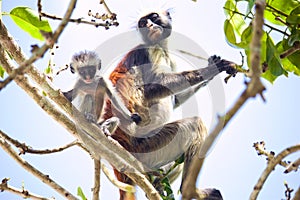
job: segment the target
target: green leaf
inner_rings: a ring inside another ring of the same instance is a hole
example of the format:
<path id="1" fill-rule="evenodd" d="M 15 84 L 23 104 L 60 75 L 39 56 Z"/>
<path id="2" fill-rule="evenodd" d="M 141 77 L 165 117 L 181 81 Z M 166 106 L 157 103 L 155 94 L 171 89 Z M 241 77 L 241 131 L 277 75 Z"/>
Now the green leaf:
<path id="1" fill-rule="evenodd" d="M 295 8 L 294 8 L 289 15 L 286 20 L 286 22 L 290 24 L 294 24 L 296 25 L 300 24 L 300 6 L 299 6 Z"/>
<path id="2" fill-rule="evenodd" d="M 0 77 L 3 78 L 4 78 L 4 75 L 5 71 L 1 65 L 0 66 Z"/>
<path id="3" fill-rule="evenodd" d="M 16 7 L 10 11 L 10 16 L 17 25 L 23 30 L 31 35 L 32 37 L 42 41 L 44 39 L 40 31 L 48 32 L 52 32 L 52 30 L 47 20 L 45 19 L 40 20 L 39 17 L 38 13 L 27 7 Z"/>
<path id="4" fill-rule="evenodd" d="M 268 70 L 261 75 L 261 76 L 267 80 L 271 83 L 275 83 L 274 82 L 278 77 L 279 76 L 275 76 L 269 71 L 271 70 Z"/>
<path id="5" fill-rule="evenodd" d="M 300 30 L 296 28 L 293 28 L 289 37 L 288 38 L 288 44 L 289 46 L 293 46 L 296 41 L 300 41 Z"/>
<path id="6" fill-rule="evenodd" d="M 226 42 L 227 40 L 228 44 L 236 48 L 237 48 L 236 43 L 236 39 L 233 27 L 229 20 L 225 20 L 224 25 L 224 31 L 226 38 Z"/>
<path id="7" fill-rule="evenodd" d="M 82 190 L 81 187 L 78 187 L 77 190 L 77 194 L 80 198 L 81 197 L 82 200 L 87 200 L 87 199 Z"/>
<path id="8" fill-rule="evenodd" d="M 252 33 L 252 27 L 250 24 L 243 32 L 241 36 L 241 42 L 237 45 L 240 47 L 244 49 L 249 49 L 250 41 L 251 43 Z"/>
<path id="9" fill-rule="evenodd" d="M 279 56 L 277 52 L 277 50 L 270 36 L 268 34 L 267 39 L 266 59 L 268 66 L 269 69 L 271 73 L 275 76 L 279 76 L 283 74 L 284 70 L 283 70 L 281 62 Z"/>
<path id="10" fill-rule="evenodd" d="M 250 13 L 255 4 L 255 0 L 248 0 L 247 13 L 247 15 Z"/>
<path id="11" fill-rule="evenodd" d="M 284 26 L 285 24 L 275 19 L 277 15 L 278 16 L 282 19 L 285 20 L 286 20 L 286 18 L 292 10 L 299 6 L 299 2 L 298 2 L 294 0 L 269 0 L 267 3 L 267 8 L 265 11 L 264 15 L 265 19 L 266 19 L 272 23 Z M 278 10 L 282 13 L 280 13 L 275 10 Z M 273 8 L 275 9 L 272 9 Z"/>
<path id="12" fill-rule="evenodd" d="M 182 154 L 179 158 L 175 160 L 176 165 L 177 164 L 180 164 L 184 162 L 184 154 Z"/>
<path id="13" fill-rule="evenodd" d="M 236 6 L 235 2 L 232 0 L 227 0 L 224 6 L 224 11 L 227 17 L 227 18 L 230 22 L 231 23 L 235 33 L 239 36 L 241 36 L 242 32 L 246 29 L 247 26 L 244 19 L 242 15 L 236 13 L 240 13 Z"/>

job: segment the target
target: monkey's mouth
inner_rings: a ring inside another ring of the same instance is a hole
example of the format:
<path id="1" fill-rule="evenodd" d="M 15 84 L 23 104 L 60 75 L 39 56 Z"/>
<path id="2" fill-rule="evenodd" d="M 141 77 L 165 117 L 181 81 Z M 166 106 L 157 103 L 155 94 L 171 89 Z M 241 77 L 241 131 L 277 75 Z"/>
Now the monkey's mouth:
<path id="1" fill-rule="evenodd" d="M 162 34 L 163 30 L 160 26 L 156 26 L 152 27 L 152 28 L 149 32 L 148 37 L 153 39 L 157 38 Z"/>
<path id="2" fill-rule="evenodd" d="M 92 83 L 92 79 L 84 79 L 84 81 L 87 85 L 88 84 Z"/>

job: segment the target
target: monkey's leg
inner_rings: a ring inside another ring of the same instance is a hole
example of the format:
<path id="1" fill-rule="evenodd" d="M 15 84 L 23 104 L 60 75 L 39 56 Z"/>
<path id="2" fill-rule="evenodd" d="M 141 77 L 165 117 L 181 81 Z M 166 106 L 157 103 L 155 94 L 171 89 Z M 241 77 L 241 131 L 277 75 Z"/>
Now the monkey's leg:
<path id="1" fill-rule="evenodd" d="M 86 95 L 85 96 L 83 102 L 81 104 L 80 109 L 81 113 L 83 113 L 88 121 L 91 122 L 96 122 L 95 110 L 94 105 L 95 103 L 92 95 L 88 94 Z"/>

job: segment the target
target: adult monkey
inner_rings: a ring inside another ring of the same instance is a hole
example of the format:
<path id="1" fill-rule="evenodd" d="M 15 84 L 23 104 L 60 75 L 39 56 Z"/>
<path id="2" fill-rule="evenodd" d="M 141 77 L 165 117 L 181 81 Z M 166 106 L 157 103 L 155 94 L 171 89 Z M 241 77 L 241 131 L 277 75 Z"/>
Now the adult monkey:
<path id="1" fill-rule="evenodd" d="M 184 154 L 184 165 L 182 182 L 184 181 L 191 159 L 199 150 L 207 134 L 206 128 L 199 117 L 187 118 L 173 122 L 167 123 L 171 116 L 173 109 L 178 106 L 192 95 L 195 89 L 200 87 L 222 71 L 225 71 L 230 74 L 236 74 L 235 63 L 221 59 L 216 56 L 209 57 L 209 66 L 201 69 L 176 73 L 174 65 L 170 58 L 167 46 L 167 39 L 170 35 L 172 30 L 171 18 L 168 12 L 164 12 L 160 13 L 152 12 L 141 18 L 138 23 L 138 29 L 142 37 L 144 44 L 139 45 L 133 49 L 126 55 L 112 72 L 109 77 L 128 109 L 133 113 L 139 113 L 143 121 L 134 128 L 124 119 L 119 114 L 117 110 L 115 112 L 109 101 L 104 114 L 105 119 L 116 115 L 120 118 L 121 124 L 113 134 L 112 137 L 120 143 L 124 148 L 132 153 L 144 164 L 151 169 L 157 169 L 175 160 Z M 123 174 L 115 170 L 115 174 L 120 181 L 132 184 L 131 180 Z M 120 199 L 132 199 L 133 195 L 120 190 Z"/>

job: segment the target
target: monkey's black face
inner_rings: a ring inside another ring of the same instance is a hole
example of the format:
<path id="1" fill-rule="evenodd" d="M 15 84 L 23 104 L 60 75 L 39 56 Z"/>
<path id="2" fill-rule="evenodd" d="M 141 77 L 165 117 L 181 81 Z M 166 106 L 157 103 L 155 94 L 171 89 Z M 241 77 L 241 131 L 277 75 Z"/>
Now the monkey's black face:
<path id="1" fill-rule="evenodd" d="M 92 83 L 96 72 L 96 66 L 86 66 L 78 68 L 78 72 L 82 80 L 87 84 L 88 84 Z"/>
<path id="2" fill-rule="evenodd" d="M 171 18 L 168 12 L 161 14 L 155 13 L 151 13 L 141 18 L 138 23 L 138 28 L 141 34 L 143 39 L 146 44 L 156 44 L 165 39 L 171 34 L 172 28 L 171 22 Z"/>

